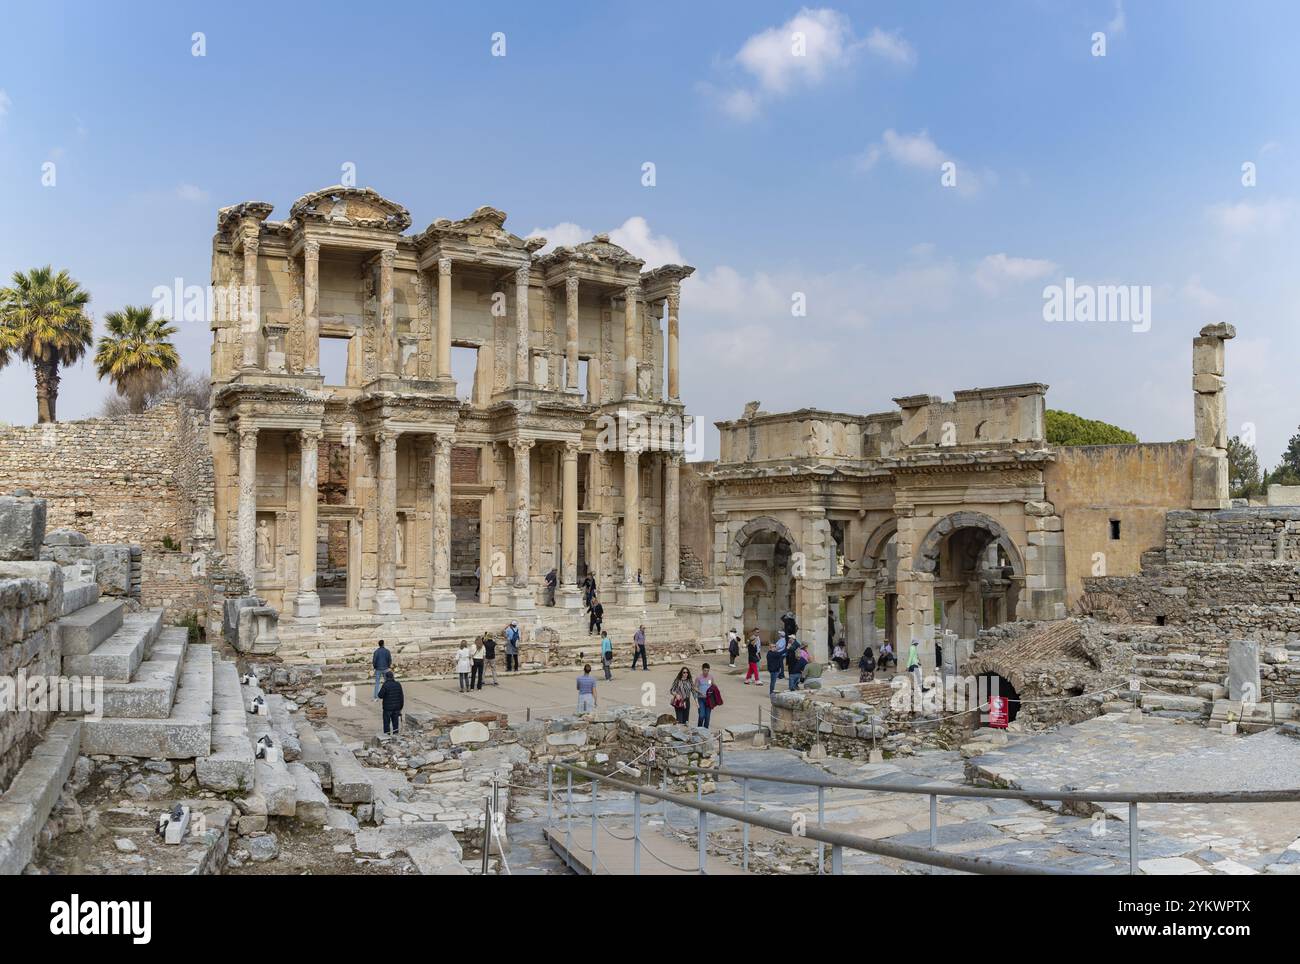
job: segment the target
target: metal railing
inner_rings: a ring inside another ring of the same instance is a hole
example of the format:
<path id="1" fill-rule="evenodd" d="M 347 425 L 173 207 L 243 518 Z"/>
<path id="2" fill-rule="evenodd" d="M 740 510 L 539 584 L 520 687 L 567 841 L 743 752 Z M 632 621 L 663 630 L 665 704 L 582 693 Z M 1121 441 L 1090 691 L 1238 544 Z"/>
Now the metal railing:
<path id="1" fill-rule="evenodd" d="M 576 773 L 591 784 L 591 873 L 598 867 L 598 790 L 601 784 L 633 795 L 633 874 L 640 874 L 641 850 L 641 796 L 661 801 L 666 824 L 670 803 L 697 811 L 698 874 L 706 874 L 709 814 L 734 821 L 742 826 L 742 870 L 749 870 L 750 826 L 817 842 L 819 874 L 825 874 L 825 847 L 831 846 L 830 874 L 842 874 L 845 849 L 951 870 L 982 874 L 1037 875 L 1087 875 L 1084 871 L 949 853 L 938 850 L 938 797 L 954 797 L 1073 803 L 1119 803 L 1128 805 L 1129 847 L 1129 874 L 1139 874 L 1139 804 L 1256 804 L 1300 802 L 1300 789 L 1239 791 L 1088 791 L 1041 789 L 1005 789 L 928 784 L 914 785 L 783 776 L 718 768 L 674 767 L 674 772 L 696 774 L 696 798 L 666 791 L 666 773 L 659 788 L 633 784 L 560 762 L 547 767 L 547 829 L 552 835 L 556 826 L 554 772 L 558 769 L 566 772 L 563 819 L 566 858 L 572 868 L 573 810 L 573 778 Z M 929 847 L 900 844 L 830 829 L 825 824 L 825 790 L 846 789 L 927 796 L 929 800 Z M 749 781 L 816 787 L 818 802 L 817 824 L 798 827 L 793 820 L 749 811 Z M 703 801 L 703 776 L 739 779 L 742 790 L 742 808 Z"/>

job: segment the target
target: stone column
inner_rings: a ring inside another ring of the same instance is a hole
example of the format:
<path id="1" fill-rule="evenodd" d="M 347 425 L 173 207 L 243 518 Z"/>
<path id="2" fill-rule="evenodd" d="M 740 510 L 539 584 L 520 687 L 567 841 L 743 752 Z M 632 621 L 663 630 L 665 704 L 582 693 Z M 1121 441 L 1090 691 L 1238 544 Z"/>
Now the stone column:
<path id="1" fill-rule="evenodd" d="M 533 592 L 529 583 L 531 555 L 530 454 L 536 440 L 517 438 L 510 442 L 514 455 L 515 485 L 515 502 L 513 518 L 513 588 L 511 592 L 511 608 L 518 610 L 533 609 L 535 604 Z"/>
<path id="2" fill-rule="evenodd" d="M 237 509 L 238 548 L 239 569 L 246 578 L 250 592 L 255 592 L 256 586 L 256 478 L 258 430 L 255 426 L 240 427 L 239 434 L 238 502 Z"/>
<path id="3" fill-rule="evenodd" d="M 398 433 L 386 429 L 375 433 L 375 441 L 378 451 L 377 515 L 378 519 L 378 585 L 374 605 L 374 612 L 384 615 L 400 614 L 401 610 L 396 591 L 396 460 Z"/>
<path id="4" fill-rule="evenodd" d="M 637 339 L 637 314 L 636 301 L 639 290 L 639 285 L 628 285 L 625 289 L 624 332 L 624 356 L 625 362 L 624 397 L 630 399 L 638 396 L 638 360 L 636 347 Z"/>
<path id="5" fill-rule="evenodd" d="M 299 432 L 300 452 L 299 536 L 299 586 L 294 605 L 294 615 L 298 617 L 315 617 L 320 615 L 320 602 L 316 589 L 318 477 L 318 449 L 322 436 L 320 430 L 305 430 Z"/>
<path id="6" fill-rule="evenodd" d="M 573 392 L 579 389 L 579 372 L 578 343 L 579 335 L 578 312 L 579 279 L 574 275 L 565 279 L 566 299 L 566 387 Z"/>
<path id="7" fill-rule="evenodd" d="M 440 434 L 434 442 L 433 486 L 432 580 L 430 610 L 436 613 L 454 613 L 456 609 L 456 598 L 451 589 L 450 577 L 451 521 L 451 461 L 452 437 Z"/>
<path id="8" fill-rule="evenodd" d="M 436 359 L 436 380 L 441 394 L 454 394 L 455 386 L 451 371 L 451 334 L 452 260 L 448 258 L 440 258 L 438 262 L 438 313 Z"/>
<path id="9" fill-rule="evenodd" d="M 636 580 L 641 561 L 639 478 L 639 451 L 634 445 L 624 450 L 623 488 L 624 496 L 623 585 L 620 591 L 620 602 L 625 605 L 644 605 L 644 586 Z"/>
<path id="10" fill-rule="evenodd" d="M 319 350 L 320 346 L 318 301 L 319 297 L 319 243 L 313 240 L 307 240 L 304 245 L 304 266 L 303 277 L 304 281 L 303 302 L 305 339 L 304 352 L 304 369 L 309 374 L 319 374 Z"/>
<path id="11" fill-rule="evenodd" d="M 1193 373 L 1195 433 L 1196 448 L 1193 463 L 1192 509 L 1224 509 L 1230 507 L 1228 476 L 1226 395 L 1224 390 L 1225 342 L 1236 336 L 1235 328 L 1228 324 L 1206 325 L 1193 342 Z"/>
<path id="12" fill-rule="evenodd" d="M 663 537 L 664 567 L 663 582 L 666 589 L 673 590 L 681 587 L 680 570 L 680 506 L 679 479 L 682 456 L 675 454 L 669 454 L 664 461 L 664 530 Z"/>
<path id="13" fill-rule="evenodd" d="M 671 287 L 667 297 L 668 313 L 667 344 L 667 384 L 669 400 L 675 402 L 679 400 L 679 313 L 680 287 L 675 282 Z"/>
<path id="14" fill-rule="evenodd" d="M 380 375 L 386 377 L 396 377 L 396 339 L 394 299 L 393 269 L 395 258 L 395 249 L 386 249 L 380 252 L 380 335 L 381 341 L 378 361 Z"/>
<path id="15" fill-rule="evenodd" d="M 529 284 L 529 268 L 525 266 L 518 269 L 515 274 L 516 292 L 516 384 L 520 386 L 530 385 L 532 381 L 528 304 Z"/>
<path id="16" fill-rule="evenodd" d="M 260 337 L 261 333 L 260 310 L 260 287 L 258 283 L 258 257 L 260 242 L 257 236 L 245 236 L 243 243 L 243 283 L 246 296 L 239 301 L 247 310 L 242 320 L 243 360 L 242 369 L 257 369 L 260 359 Z"/>
<path id="17" fill-rule="evenodd" d="M 565 443 L 562 465 L 561 579 L 557 601 L 561 607 L 568 609 L 581 608 L 581 595 L 577 587 L 578 467 L 580 442 L 570 441 Z"/>

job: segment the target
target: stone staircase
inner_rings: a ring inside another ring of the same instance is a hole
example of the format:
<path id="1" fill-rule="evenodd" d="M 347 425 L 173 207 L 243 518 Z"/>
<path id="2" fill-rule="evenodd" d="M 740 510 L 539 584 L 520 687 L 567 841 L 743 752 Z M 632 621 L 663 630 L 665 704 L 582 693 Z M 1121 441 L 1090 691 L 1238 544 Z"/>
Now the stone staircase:
<path id="1" fill-rule="evenodd" d="M 431 665 L 441 658 L 449 662 L 458 644 L 486 632 L 498 637 L 511 619 L 517 620 L 523 633 L 523 661 L 525 666 L 545 659 L 537 647 L 538 642 L 572 652 L 575 661 L 579 653 L 589 656 L 598 652 L 598 635 L 588 635 L 589 618 L 584 610 L 542 607 L 524 617 L 503 607 L 462 603 L 454 621 L 437 620 L 419 610 L 391 618 L 363 612 L 324 610 L 319 618 L 303 620 L 282 616 L 279 625 L 280 646 L 276 654 L 287 662 L 323 663 L 326 684 L 363 679 L 370 675 L 370 657 L 379 638 L 406 664 L 414 656 Z M 606 605 L 603 626 L 614 641 L 618 660 L 631 660 L 631 639 L 639 624 L 644 624 L 652 657 L 666 648 L 695 653 L 721 645 L 721 639 L 699 639 L 692 621 L 675 613 L 666 602 L 633 607 Z M 497 658 L 500 666 L 504 658 L 499 645 Z"/>

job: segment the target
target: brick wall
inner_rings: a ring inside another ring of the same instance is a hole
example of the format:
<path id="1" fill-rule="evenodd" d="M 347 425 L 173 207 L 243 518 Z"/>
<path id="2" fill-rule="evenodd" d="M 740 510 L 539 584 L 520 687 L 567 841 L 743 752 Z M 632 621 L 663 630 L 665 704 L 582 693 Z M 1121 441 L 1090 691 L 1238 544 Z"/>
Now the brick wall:
<path id="1" fill-rule="evenodd" d="M 1165 556 L 1167 562 L 1231 562 L 1300 561 L 1300 507 L 1244 507 L 1217 511 L 1171 511 L 1166 516 Z"/>
<path id="2" fill-rule="evenodd" d="M 36 562 L 0 562 L 0 677 L 14 677 L 21 672 L 28 678 L 59 676 L 61 660 L 59 647 L 49 623 L 60 615 L 62 604 L 62 572 L 56 564 Z M 26 709 L 19 713 L 7 706 L 0 710 L 0 794 L 5 791 L 52 719 L 54 714 Z M 7 694 L 16 699 L 18 694 Z"/>

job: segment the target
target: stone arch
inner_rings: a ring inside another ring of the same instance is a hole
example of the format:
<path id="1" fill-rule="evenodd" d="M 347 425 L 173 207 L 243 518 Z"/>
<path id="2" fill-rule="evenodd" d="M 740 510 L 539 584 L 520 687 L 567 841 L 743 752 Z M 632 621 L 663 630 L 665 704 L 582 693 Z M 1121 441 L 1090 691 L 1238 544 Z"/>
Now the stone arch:
<path id="1" fill-rule="evenodd" d="M 938 564 L 939 550 L 944 540 L 959 529 L 976 528 L 988 531 L 1005 552 L 1016 577 L 1023 577 L 1025 572 L 1022 554 L 1005 528 L 995 519 L 983 513 L 964 510 L 944 516 L 932 526 L 917 548 L 913 562 L 913 572 L 935 574 Z"/>
<path id="2" fill-rule="evenodd" d="M 898 519 L 894 517 L 883 522 L 868 536 L 858 557 L 858 564 L 861 568 L 866 560 L 875 559 L 888 541 L 892 537 L 897 533 L 898 525 Z"/>
<path id="3" fill-rule="evenodd" d="M 786 525 L 771 517 L 766 516 L 752 519 L 742 527 L 731 542 L 728 553 L 728 565 L 732 570 L 743 568 L 745 547 L 759 534 L 774 532 L 789 544 L 793 552 L 801 551 L 799 542 Z"/>

